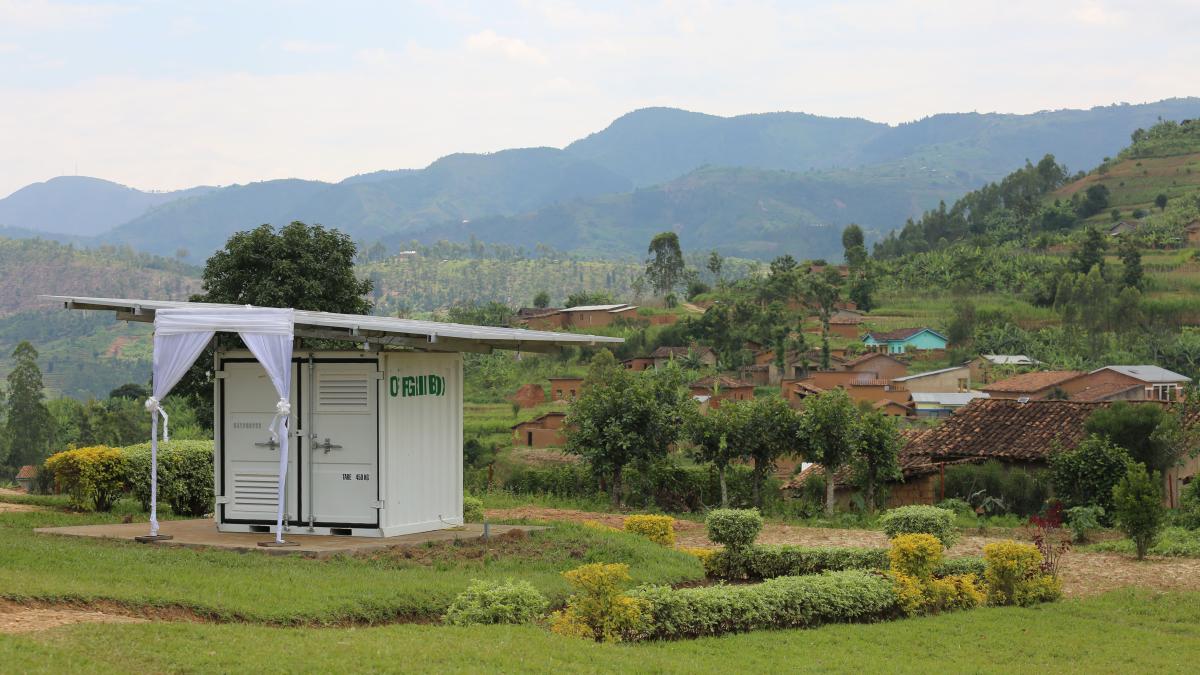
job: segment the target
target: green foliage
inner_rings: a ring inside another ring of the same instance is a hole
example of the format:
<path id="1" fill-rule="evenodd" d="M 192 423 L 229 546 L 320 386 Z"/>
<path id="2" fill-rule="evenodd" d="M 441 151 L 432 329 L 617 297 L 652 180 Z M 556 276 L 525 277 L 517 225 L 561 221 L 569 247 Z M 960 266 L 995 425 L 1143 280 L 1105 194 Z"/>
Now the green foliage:
<path id="1" fill-rule="evenodd" d="M 1105 514 L 1103 507 L 1097 506 L 1077 506 L 1066 510 L 1066 524 L 1072 530 L 1074 542 L 1082 543 L 1087 541 L 1089 533 L 1102 527 Z"/>
<path id="2" fill-rule="evenodd" d="M 28 341 L 21 341 L 12 353 L 14 365 L 7 377 L 6 405 L 4 409 L 4 441 L 0 446 L 0 466 L 7 464 L 15 469 L 25 465 L 39 465 L 45 460 L 50 446 L 52 426 L 49 412 L 44 402 L 42 374 L 37 364 L 38 353 Z"/>
<path id="3" fill-rule="evenodd" d="M 938 539 L 946 549 L 950 547 L 958 540 L 958 533 L 954 527 L 954 513 L 945 509 L 924 505 L 910 505 L 888 510 L 880 519 L 880 524 L 889 538 L 894 539 L 899 536 L 909 534 L 928 534 Z"/>
<path id="4" fill-rule="evenodd" d="M 850 463 L 852 470 L 851 482 L 862 490 L 864 499 L 869 510 L 873 512 L 880 506 L 885 496 L 880 487 L 887 482 L 900 479 L 901 475 L 898 459 L 903 442 L 893 418 L 876 411 L 861 415 L 859 423 L 859 443 L 853 455 Z"/>
<path id="5" fill-rule="evenodd" d="M 1162 120 L 1147 129 L 1137 129 L 1131 136 L 1132 144 L 1121 153 L 1121 158 L 1135 158 L 1160 157 L 1200 152 L 1200 120 L 1185 120 L 1181 122 Z"/>
<path id="6" fill-rule="evenodd" d="M 948 611 L 973 608 L 982 605 L 985 599 L 985 593 L 974 574 L 952 574 L 940 577 L 934 576 L 942 563 L 943 555 L 942 543 L 934 536 L 927 534 L 904 534 L 894 538 L 887 554 L 890 565 L 890 572 L 900 607 L 906 615 L 933 614 Z"/>
<path id="7" fill-rule="evenodd" d="M 57 487 L 69 495 L 71 507 L 80 510 L 105 512 L 110 511 L 124 488 L 124 460 L 119 450 L 103 446 L 93 446 L 60 452 L 45 460 L 45 470 L 53 474 Z"/>
<path id="8" fill-rule="evenodd" d="M 943 543 L 931 534 L 916 533 L 914 534 L 903 534 L 892 537 L 891 545 L 887 552 L 890 568 L 894 573 L 901 574 L 921 580 L 930 580 L 943 557 Z"/>
<path id="9" fill-rule="evenodd" d="M 834 475 L 840 467 L 851 461 L 860 441 L 861 428 L 858 422 L 857 408 L 843 389 L 837 388 L 806 399 L 804 413 L 801 417 L 799 440 L 802 445 L 800 454 L 812 461 L 820 462 L 828 476 Z M 826 487 L 826 512 L 832 514 L 834 507 L 834 481 L 828 480 Z"/>
<path id="10" fill-rule="evenodd" d="M 626 517 L 623 522 L 623 529 L 627 532 L 637 534 L 666 547 L 673 547 L 675 542 L 674 520 L 671 516 L 648 515 L 632 515 Z"/>
<path id="11" fill-rule="evenodd" d="M 979 509 L 988 516 L 1006 513 L 1028 516 L 1039 512 L 1049 496 L 1049 487 L 1047 477 L 1044 472 L 1016 467 L 1009 467 L 994 460 L 979 464 L 970 464 L 947 467 L 945 473 L 944 491 L 948 498 L 958 499 L 967 504 L 972 515 Z"/>
<path id="12" fill-rule="evenodd" d="M 1166 515 L 1165 508 L 1162 503 L 1161 478 L 1158 472 L 1149 472 L 1141 465 L 1131 464 L 1124 475 L 1113 489 L 1114 514 L 1116 522 L 1124 533 L 1134 542 L 1138 560 L 1143 559 L 1150 548 L 1163 525 Z"/>
<path id="13" fill-rule="evenodd" d="M 1176 526 L 1163 527 L 1153 544 L 1145 553 L 1151 555 L 1173 557 L 1179 557 L 1200 558 L 1200 530 Z M 1087 549 L 1091 551 L 1115 552 L 1131 554 L 1136 552 L 1136 546 L 1132 540 L 1126 538 L 1117 540 L 1109 540 L 1089 545 Z"/>
<path id="14" fill-rule="evenodd" d="M 683 385 L 683 374 L 677 367 L 670 367 L 637 373 L 624 369 L 607 350 L 601 350 L 593 360 L 581 394 L 570 406 L 566 420 L 567 450 L 588 460 L 594 471 L 608 476 L 611 499 L 614 506 L 619 506 L 623 495 L 622 480 L 624 469 L 630 463 L 648 464 L 665 457 L 669 446 L 682 435 L 690 415 L 696 414 L 695 405 Z"/>
<path id="15" fill-rule="evenodd" d="M 474 523 L 484 521 L 484 505 L 483 500 L 478 497 L 469 495 L 465 495 L 463 501 L 463 520 L 467 523 Z"/>
<path id="16" fill-rule="evenodd" d="M 1049 459 L 1051 478 L 1055 497 L 1067 507 L 1086 506 L 1100 506 L 1108 515 L 1113 513 L 1113 488 L 1126 472 L 1131 460 L 1127 451 L 1105 438 L 1090 435 L 1074 449 L 1052 453 Z"/>
<path id="17" fill-rule="evenodd" d="M 1184 488 L 1181 493 L 1180 508 L 1177 517 L 1180 525 L 1193 530 L 1200 530 L 1200 479 L 1193 478 Z"/>
<path id="18" fill-rule="evenodd" d="M 863 570 L 886 568 L 886 550 L 881 548 L 826 547 L 809 547 L 778 545 L 755 545 L 742 549 L 730 548 L 717 552 L 706 568 L 712 571 L 709 576 L 730 580 L 745 579 L 759 580 L 788 576 L 800 576 L 833 571 L 856 569 Z"/>
<path id="19" fill-rule="evenodd" d="M 854 570 L 796 577 L 781 577 L 757 584 L 676 589 L 661 586 L 637 589 L 633 595 L 647 604 L 645 636 L 651 639 L 681 639 L 765 629 L 810 627 L 827 623 L 876 621 L 893 617 L 896 612 L 896 598 L 888 580 L 875 574 Z"/>
<path id="20" fill-rule="evenodd" d="M 759 508 L 763 507 L 764 486 L 778 460 L 794 452 L 800 420 L 796 413 L 782 397 L 760 397 L 747 401 L 723 402 L 721 408 L 731 408 L 723 415 L 726 444 L 741 457 L 753 462 L 754 504 Z"/>
<path id="21" fill-rule="evenodd" d="M 213 441 L 173 440 L 159 443 L 158 458 L 159 497 L 161 502 L 169 504 L 174 512 L 181 515 L 201 516 L 212 511 L 215 503 L 213 457 Z M 149 511 L 150 493 L 150 442 L 120 448 L 123 465 L 123 479 L 130 492 L 140 503 L 144 511 Z"/>
<path id="22" fill-rule="evenodd" d="M 705 521 L 707 532 L 709 539 L 730 549 L 744 549 L 750 546 L 755 540 L 762 528 L 763 522 L 761 514 L 755 509 L 714 509 L 707 514 Z"/>
<path id="23" fill-rule="evenodd" d="M 508 579 L 501 581 L 476 580 L 471 582 L 467 589 L 457 596 L 448 608 L 444 618 L 446 624 L 455 625 L 528 624 L 541 618 L 548 606 L 548 600 L 528 581 Z"/>
<path id="24" fill-rule="evenodd" d="M 1036 546 L 1009 541 L 988 544 L 984 548 L 984 557 L 987 566 L 985 577 L 988 589 L 988 603 L 995 605 L 1011 605 L 1026 606 L 1055 600 L 1061 597 L 1061 584 L 1054 577 L 1042 573 L 1043 557 Z"/>
<path id="25" fill-rule="evenodd" d="M 1141 463 L 1151 470 L 1162 471 L 1173 465 L 1183 448 L 1174 445 L 1176 419 L 1167 412 L 1162 405 L 1152 403 L 1142 404 L 1118 401 L 1109 406 L 1099 408 L 1089 416 L 1085 423 L 1085 432 L 1106 438 L 1128 451 L 1133 460 Z"/>
<path id="26" fill-rule="evenodd" d="M 661 295 L 665 295 L 671 292 L 682 280 L 684 271 L 684 260 L 678 236 L 675 232 L 661 232 L 652 238 L 648 247 L 649 258 L 647 259 L 645 275 L 656 292 Z"/>

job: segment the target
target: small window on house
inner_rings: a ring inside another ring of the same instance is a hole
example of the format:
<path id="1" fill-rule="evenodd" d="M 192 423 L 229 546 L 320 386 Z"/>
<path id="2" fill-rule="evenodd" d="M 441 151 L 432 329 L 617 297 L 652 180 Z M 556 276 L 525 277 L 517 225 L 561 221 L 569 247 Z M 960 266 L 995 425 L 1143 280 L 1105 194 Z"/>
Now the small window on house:
<path id="1" fill-rule="evenodd" d="M 534 444 L 534 435 L 532 431 L 528 431 L 527 434 L 527 445 L 531 448 Z"/>

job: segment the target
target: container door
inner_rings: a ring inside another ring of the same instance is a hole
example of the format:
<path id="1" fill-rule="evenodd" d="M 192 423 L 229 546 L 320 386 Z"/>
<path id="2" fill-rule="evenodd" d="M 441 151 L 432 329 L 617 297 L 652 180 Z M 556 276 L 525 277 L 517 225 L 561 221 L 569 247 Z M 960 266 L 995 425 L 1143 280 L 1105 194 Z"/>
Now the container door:
<path id="1" fill-rule="evenodd" d="M 229 499 L 225 505 L 225 520 L 250 520 L 274 523 L 277 517 L 278 495 L 279 444 L 271 439 L 270 425 L 274 417 L 278 394 L 263 368 L 257 361 L 223 363 L 224 372 L 222 405 L 224 413 L 223 456 L 224 495 Z M 293 432 L 289 448 L 289 463 L 285 515 L 293 520 L 298 515 L 297 464 L 298 450 L 296 436 Z M 298 409 L 294 383 L 291 402 L 294 410 Z M 294 418 L 289 424 L 294 429 L 297 423 Z M 293 384 L 296 380 L 296 371 L 293 365 Z"/>
<path id="2" fill-rule="evenodd" d="M 307 445 L 311 460 L 311 501 L 312 517 L 316 524 L 339 525 L 376 525 L 378 521 L 378 438 L 377 423 L 379 374 L 373 361 L 314 363 L 311 423 Z"/>

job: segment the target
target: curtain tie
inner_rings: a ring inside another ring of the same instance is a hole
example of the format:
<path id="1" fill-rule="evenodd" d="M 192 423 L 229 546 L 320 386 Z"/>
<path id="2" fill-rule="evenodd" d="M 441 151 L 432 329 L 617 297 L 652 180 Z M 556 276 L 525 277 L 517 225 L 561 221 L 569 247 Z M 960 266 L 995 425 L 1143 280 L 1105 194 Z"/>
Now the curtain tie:
<path id="1" fill-rule="evenodd" d="M 145 402 L 145 408 L 148 413 L 158 412 L 163 417 L 163 432 L 162 437 L 164 442 L 169 441 L 169 431 L 168 427 L 169 421 L 169 416 L 162 407 L 159 400 L 151 395 Z"/>
<path id="2" fill-rule="evenodd" d="M 276 405 L 276 413 L 270 425 L 272 440 L 278 442 L 279 438 L 279 431 L 283 423 L 290 414 L 291 410 L 290 402 L 286 399 L 281 398 Z"/>

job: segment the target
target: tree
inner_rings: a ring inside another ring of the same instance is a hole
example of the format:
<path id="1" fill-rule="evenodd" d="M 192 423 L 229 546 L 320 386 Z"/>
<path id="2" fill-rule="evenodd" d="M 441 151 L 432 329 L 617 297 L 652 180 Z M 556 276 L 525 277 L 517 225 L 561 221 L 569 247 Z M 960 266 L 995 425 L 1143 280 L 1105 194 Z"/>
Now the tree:
<path id="1" fill-rule="evenodd" d="M 1103 183 L 1097 183 L 1088 187 L 1084 194 L 1084 198 L 1077 207 L 1076 211 L 1080 218 L 1087 218 L 1103 211 L 1109 206 L 1109 190 Z"/>
<path id="2" fill-rule="evenodd" d="M 977 321 L 975 304 L 968 299 L 960 298 L 953 302 L 953 317 L 947 328 L 947 336 L 949 343 L 957 347 L 967 346 L 973 340 Z"/>
<path id="3" fill-rule="evenodd" d="M 1133 541 L 1138 559 L 1142 560 L 1154 542 L 1166 516 L 1160 485 L 1162 481 L 1158 472 L 1149 472 L 1141 464 L 1131 464 L 1112 492 L 1115 511 L 1115 518 L 1122 531 Z"/>
<path id="4" fill-rule="evenodd" d="M 857 307 L 861 311 L 868 312 L 874 307 L 872 295 L 874 291 L 875 286 L 874 282 L 869 274 L 864 272 L 856 275 L 851 281 L 848 290 L 848 297 Z"/>
<path id="5" fill-rule="evenodd" d="M 677 233 L 671 232 L 662 232 L 653 237 L 648 248 L 649 257 L 646 262 L 646 276 L 657 293 L 663 295 L 671 291 L 679 282 L 684 272 L 684 261 Z"/>
<path id="6" fill-rule="evenodd" d="M 120 399 L 131 399 L 141 401 L 145 399 L 150 393 L 146 386 L 133 383 L 127 383 L 116 388 L 110 391 L 109 398 Z"/>
<path id="7" fill-rule="evenodd" d="M 1084 439 L 1076 448 L 1053 453 L 1049 456 L 1050 476 L 1055 495 L 1066 507 L 1087 506 L 1101 506 L 1107 515 L 1113 513 L 1112 489 L 1126 472 L 1131 460 L 1128 452 L 1104 437 L 1092 435 Z"/>
<path id="8" fill-rule="evenodd" d="M 692 454 L 697 461 L 712 464 L 717 471 L 720 489 L 722 508 L 727 508 L 729 504 L 727 484 L 727 470 L 729 465 L 740 456 L 738 449 L 731 444 L 729 440 L 739 409 L 737 405 L 730 404 L 710 409 L 706 415 L 692 415 L 687 434 L 694 446 Z"/>
<path id="9" fill-rule="evenodd" d="M 206 262 L 202 277 L 202 293 L 192 296 L 191 301 L 277 307 L 350 314 L 367 314 L 372 307 L 366 296 L 373 290 L 370 279 L 359 279 L 355 273 L 356 246 L 348 236 L 338 230 L 294 222 L 277 230 L 265 224 L 254 229 L 235 233 L 228 239 L 224 248 L 214 253 Z M 199 422 L 211 429 L 213 419 L 211 366 L 213 353 L 210 347 L 200 357 L 174 390 L 175 395 L 192 397 L 197 405 Z"/>
<path id="10" fill-rule="evenodd" d="M 1166 207 L 1168 203 L 1168 196 L 1163 193 L 1159 193 L 1155 198 L 1155 205 L 1160 208 L 1160 212 L 1164 212 Z"/>
<path id="11" fill-rule="evenodd" d="M 869 511 L 873 513 L 879 504 L 881 495 L 878 488 L 890 480 L 900 479 L 901 474 L 898 458 L 903 442 L 893 419 L 877 411 L 862 414 L 859 423 L 859 443 L 854 452 L 851 462 L 853 483 L 863 490 L 863 497 Z"/>
<path id="12" fill-rule="evenodd" d="M 1094 267 L 1104 268 L 1104 256 L 1107 246 L 1104 236 L 1098 229 L 1093 227 L 1087 230 L 1083 241 L 1070 256 L 1070 267 L 1074 272 L 1085 275 Z"/>
<path id="13" fill-rule="evenodd" d="M 772 396 L 737 402 L 724 402 L 720 408 L 729 407 L 733 409 L 729 429 L 728 442 L 739 455 L 753 462 L 752 479 L 753 500 L 756 507 L 762 507 L 763 485 L 779 459 L 795 452 L 799 421 L 797 414 L 783 398 Z"/>
<path id="14" fill-rule="evenodd" d="M 593 358 L 581 393 L 570 406 L 565 423 L 567 442 L 566 451 L 586 458 L 596 473 L 607 477 L 613 508 L 621 506 L 624 468 L 631 463 L 647 465 L 666 456 L 670 444 L 676 441 L 690 425 L 690 415 L 695 414 L 695 406 L 685 387 L 682 371 L 672 363 L 667 367 L 638 373 L 624 369 L 608 350 L 602 350 Z"/>
<path id="15" fill-rule="evenodd" d="M 717 250 L 713 248 L 707 261 L 707 268 L 713 276 L 719 286 L 723 280 L 722 275 L 724 260 Z"/>
<path id="16" fill-rule="evenodd" d="M 1123 237 L 1119 246 L 1119 251 L 1122 262 L 1122 282 L 1125 287 L 1141 288 L 1143 281 L 1143 270 L 1141 262 L 1141 253 L 1134 239 L 1128 235 Z"/>
<path id="17" fill-rule="evenodd" d="M 356 247 L 349 237 L 337 230 L 295 222 L 276 231 L 268 224 L 232 235 L 223 249 L 216 252 L 207 260 L 202 277 L 204 293 L 193 297 L 193 301 L 240 304 L 353 314 L 367 314 L 371 308 L 366 296 L 372 289 L 371 281 L 356 278 L 354 266 Z"/>
<path id="18" fill-rule="evenodd" d="M 832 514 L 835 506 L 835 474 L 844 465 L 851 460 L 855 451 L 859 447 L 861 430 L 857 418 L 857 410 L 846 392 L 838 388 L 806 398 L 799 428 L 799 441 L 803 450 L 801 454 L 807 459 L 821 464 L 826 478 L 826 496 L 825 505 L 826 513 Z"/>
<path id="19" fill-rule="evenodd" d="M 864 236 L 861 227 L 853 223 L 845 227 L 842 234 L 842 242 L 844 250 L 844 258 L 848 266 L 852 269 L 858 269 L 863 266 L 867 258 Z"/>
<path id="20" fill-rule="evenodd" d="M 1086 433 L 1101 436 L 1127 451 L 1133 460 L 1146 466 L 1149 470 L 1162 472 L 1174 465 L 1184 448 L 1175 445 L 1177 420 L 1160 405 L 1152 403 L 1133 404 L 1118 400 L 1110 406 L 1096 410 L 1087 419 L 1084 426 Z"/>
<path id="21" fill-rule="evenodd" d="M 21 341 L 12 352 L 13 367 L 7 377 L 7 403 L 5 429 L 8 447 L 8 463 L 14 467 L 29 465 L 40 465 L 48 455 L 53 428 L 52 419 L 44 401 L 42 374 L 37 364 L 38 353 L 28 341 Z"/>
<path id="22" fill-rule="evenodd" d="M 549 293 L 543 290 L 538 292 L 534 297 L 532 302 L 535 308 L 545 308 L 549 306 L 550 298 Z"/>

